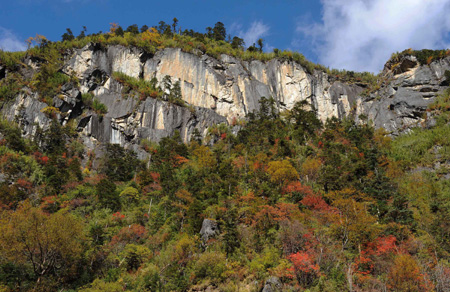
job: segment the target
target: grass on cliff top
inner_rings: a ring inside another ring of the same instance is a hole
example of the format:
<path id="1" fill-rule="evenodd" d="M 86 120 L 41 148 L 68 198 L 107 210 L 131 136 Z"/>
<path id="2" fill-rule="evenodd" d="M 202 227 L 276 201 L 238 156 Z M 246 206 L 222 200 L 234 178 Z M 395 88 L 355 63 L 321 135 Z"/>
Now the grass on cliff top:
<path id="1" fill-rule="evenodd" d="M 389 61 L 393 63 L 397 63 L 400 62 L 401 58 L 408 55 L 415 56 L 420 64 L 423 65 L 427 65 L 431 64 L 431 62 L 439 60 L 444 58 L 450 56 L 450 51 L 449 49 L 443 50 L 431 50 L 429 49 L 417 50 L 408 49 L 401 52 L 393 53 Z"/>

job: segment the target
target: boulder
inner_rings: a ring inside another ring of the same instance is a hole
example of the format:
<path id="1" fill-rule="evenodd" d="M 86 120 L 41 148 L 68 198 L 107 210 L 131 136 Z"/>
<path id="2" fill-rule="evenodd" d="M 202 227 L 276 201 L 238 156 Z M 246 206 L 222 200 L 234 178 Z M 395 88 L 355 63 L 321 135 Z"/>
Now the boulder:
<path id="1" fill-rule="evenodd" d="M 204 219 L 202 225 L 202 227 L 200 231 L 200 234 L 204 243 L 206 243 L 209 239 L 213 238 L 219 234 L 219 229 L 218 224 L 216 221 L 208 219 Z"/>
<path id="2" fill-rule="evenodd" d="M 273 276 L 268 279 L 267 279 L 264 287 L 262 291 L 263 292 L 275 292 L 282 291 L 282 285 L 278 277 L 275 277 Z"/>

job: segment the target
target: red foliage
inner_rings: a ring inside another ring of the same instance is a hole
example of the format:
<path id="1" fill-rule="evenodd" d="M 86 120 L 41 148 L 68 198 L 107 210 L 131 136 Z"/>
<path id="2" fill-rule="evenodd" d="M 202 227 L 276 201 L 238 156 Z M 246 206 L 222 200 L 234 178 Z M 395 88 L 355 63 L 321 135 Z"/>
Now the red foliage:
<path id="1" fill-rule="evenodd" d="M 43 156 L 41 159 L 41 163 L 45 165 L 45 163 L 46 165 L 49 159 L 47 156 Z"/>
<path id="2" fill-rule="evenodd" d="M 392 253 L 397 253 L 398 250 L 396 244 L 397 239 L 391 235 L 386 237 L 380 237 L 369 243 L 364 250 L 361 251 L 359 258 L 355 261 L 356 273 L 363 276 L 371 274 L 373 271 L 375 266 L 374 264 L 375 260 L 380 259 Z"/>
<path id="3" fill-rule="evenodd" d="M 314 256 L 309 252 L 305 252 L 301 251 L 294 254 L 289 255 L 288 258 L 292 263 L 294 265 L 293 269 L 296 271 L 300 271 L 309 273 L 311 272 L 315 273 L 315 272 L 319 271 L 319 267 L 315 262 Z"/>
<path id="4" fill-rule="evenodd" d="M 313 195 L 313 190 L 308 186 L 302 185 L 300 182 L 296 181 L 292 181 L 285 186 L 282 191 L 283 194 L 290 194 L 296 192 L 306 195 Z"/>
<path id="5" fill-rule="evenodd" d="M 293 273 L 296 277 L 299 283 L 305 286 L 310 285 L 316 277 L 320 276 L 320 270 L 319 266 L 316 262 L 316 257 L 312 249 L 307 251 L 302 251 L 289 255 L 288 259 L 292 262 L 293 266 L 289 271 Z"/>
<path id="6" fill-rule="evenodd" d="M 32 189 L 32 183 L 26 179 L 20 178 L 19 178 L 16 183 L 18 188 L 22 189 L 24 191 L 28 191 Z"/>
<path id="7" fill-rule="evenodd" d="M 312 210 L 318 211 L 321 212 L 328 212 L 332 211 L 332 209 L 324 200 L 320 195 L 311 194 L 307 194 L 300 202 L 300 203 Z"/>
<path id="8" fill-rule="evenodd" d="M 153 182 L 143 188 L 143 193 L 146 194 L 147 194 L 152 191 L 157 191 L 162 190 L 162 188 L 160 184 L 160 174 L 156 172 L 150 172 L 150 176 L 151 176 Z"/>
<path id="9" fill-rule="evenodd" d="M 154 181 L 159 183 L 160 175 L 159 173 L 155 172 L 151 172 L 150 175 L 152 177 L 153 181 Z"/>
<path id="10" fill-rule="evenodd" d="M 125 217 L 126 216 L 120 213 L 121 212 L 117 212 L 112 215 L 112 220 L 118 222 L 122 221 Z"/>
<path id="11" fill-rule="evenodd" d="M 226 139 L 227 135 L 227 133 L 222 133 L 220 137 L 221 141 L 222 140 Z"/>
<path id="12" fill-rule="evenodd" d="M 51 196 L 43 197 L 40 206 L 42 210 L 49 213 L 53 213 L 57 211 L 60 207 L 60 203 L 57 199 L 59 198 L 55 195 L 53 196 Z"/>
<path id="13" fill-rule="evenodd" d="M 259 206 L 260 211 L 256 213 L 253 219 L 252 225 L 257 227 L 263 231 L 278 223 L 278 222 L 291 219 L 296 213 L 299 213 L 297 206 L 293 204 L 280 202 L 275 206 L 265 205 Z"/>
<path id="14" fill-rule="evenodd" d="M 113 237 L 111 241 L 111 245 L 116 245 L 120 243 L 122 244 L 137 243 L 142 239 L 146 238 L 147 234 L 147 230 L 141 225 L 135 224 L 133 224 L 126 227 L 124 227 L 114 236 Z"/>
<path id="15" fill-rule="evenodd" d="M 173 160 L 172 163 L 173 167 L 178 167 L 185 163 L 187 163 L 189 160 L 186 158 L 182 156 L 178 155 L 176 155 Z"/>

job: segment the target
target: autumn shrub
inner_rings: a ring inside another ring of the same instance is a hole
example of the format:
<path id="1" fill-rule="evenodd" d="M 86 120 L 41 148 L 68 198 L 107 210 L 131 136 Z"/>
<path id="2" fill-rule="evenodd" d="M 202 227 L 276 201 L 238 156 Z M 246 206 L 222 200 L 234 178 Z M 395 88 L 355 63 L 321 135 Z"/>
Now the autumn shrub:
<path id="1" fill-rule="evenodd" d="M 27 201 L 19 206 L 16 212 L 1 211 L 0 223 L 1 233 L 0 238 L 1 246 L 0 251 L 3 261 L 8 261 L 23 264 L 32 268 L 35 280 L 38 280 L 53 275 L 59 275 L 59 277 L 66 277 L 71 270 L 80 261 L 83 250 L 82 241 L 84 238 L 83 223 L 72 215 L 67 213 L 61 212 L 54 213 L 50 215 L 43 213 L 40 209 L 32 207 Z M 29 252 L 24 253 L 25 250 Z"/>
<path id="2" fill-rule="evenodd" d="M 139 268 L 143 263 L 148 261 L 151 257 L 152 253 L 151 252 L 146 246 L 134 244 L 127 244 L 124 248 L 119 255 L 119 257 L 123 259 L 124 263 L 123 263 L 128 271 L 135 270 Z"/>
<path id="3" fill-rule="evenodd" d="M 292 266 L 291 270 L 297 279 L 301 286 L 306 287 L 310 287 L 320 274 L 320 268 L 316 261 L 314 253 L 311 251 L 301 251 L 294 254 L 289 255 L 288 258 L 292 263 L 293 267 Z"/>
<path id="4" fill-rule="evenodd" d="M 203 253 L 199 256 L 198 260 L 194 261 L 190 278 L 192 279 L 194 283 L 199 283 L 206 280 L 212 283 L 218 284 L 225 280 L 224 275 L 225 271 L 227 270 L 226 265 L 226 255 L 218 251 L 208 251 Z"/>
<path id="5" fill-rule="evenodd" d="M 433 291 L 433 287 L 432 283 L 428 282 L 425 277 L 420 271 L 419 267 L 415 259 L 411 256 L 407 254 L 400 254 L 395 258 L 393 266 L 389 273 L 388 278 L 388 285 L 389 289 L 393 291 L 406 292 L 410 292 Z"/>

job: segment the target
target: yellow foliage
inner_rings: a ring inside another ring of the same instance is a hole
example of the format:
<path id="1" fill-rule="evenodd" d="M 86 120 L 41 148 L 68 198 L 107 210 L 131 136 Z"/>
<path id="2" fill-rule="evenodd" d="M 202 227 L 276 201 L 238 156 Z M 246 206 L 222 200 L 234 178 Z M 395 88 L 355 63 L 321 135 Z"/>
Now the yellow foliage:
<path id="1" fill-rule="evenodd" d="M 60 113 L 59 109 L 55 107 L 49 106 L 48 106 L 44 108 L 40 111 L 43 112 L 44 114 L 51 115 Z"/>
<path id="2" fill-rule="evenodd" d="M 112 22 L 111 24 L 110 22 L 110 32 L 108 33 L 112 34 L 116 34 L 115 33 L 119 25 L 116 23 Z"/>
<path id="3" fill-rule="evenodd" d="M 297 179 L 298 179 L 298 173 L 288 160 L 284 160 L 280 161 L 275 161 L 269 162 L 268 168 L 267 171 L 269 173 L 272 182 L 281 184 L 285 182 L 290 181 Z"/>
<path id="4" fill-rule="evenodd" d="M 216 161 L 214 156 L 212 152 L 207 146 L 201 145 L 194 150 L 193 151 L 194 158 L 197 165 L 200 169 L 207 168 L 211 168 L 215 166 L 216 165 Z"/>
<path id="5" fill-rule="evenodd" d="M 3 211 L 0 215 L 0 256 L 11 261 L 31 265 L 36 276 L 40 277 L 48 273 L 57 267 L 69 266 L 75 264 L 77 259 L 81 257 L 82 251 L 81 242 L 84 238 L 82 223 L 70 214 L 60 212 L 48 215 L 39 209 L 32 207 L 28 201 L 24 201 L 15 212 L 9 211 Z"/>
<path id="6" fill-rule="evenodd" d="M 351 198 L 338 197 L 333 200 L 333 206 L 337 208 L 340 211 L 331 215 L 331 219 L 334 224 L 330 227 L 332 232 L 342 243 L 343 248 L 349 244 L 360 247 L 361 245 L 371 241 L 377 237 L 381 231 L 380 226 L 376 224 L 377 222 L 375 217 L 369 214 L 366 204 L 358 202 Z"/>
<path id="7" fill-rule="evenodd" d="M 302 165 L 301 171 L 301 175 L 309 180 L 316 180 L 318 176 L 320 167 L 321 167 L 321 161 L 317 158 L 312 158 L 308 157 Z"/>
<path id="8" fill-rule="evenodd" d="M 158 31 L 153 27 L 148 30 L 142 33 L 141 35 L 141 39 L 145 41 L 147 41 L 154 44 L 159 45 L 162 43 L 160 33 L 159 35 Z"/>
<path id="9" fill-rule="evenodd" d="M 419 267 L 416 261 L 410 255 L 406 254 L 401 254 L 396 257 L 394 261 L 394 265 L 391 270 L 388 276 L 388 287 L 393 291 L 403 292 L 404 291 L 412 292 L 429 291 L 433 291 L 432 283 L 425 281 L 424 276 L 420 272 Z"/>

